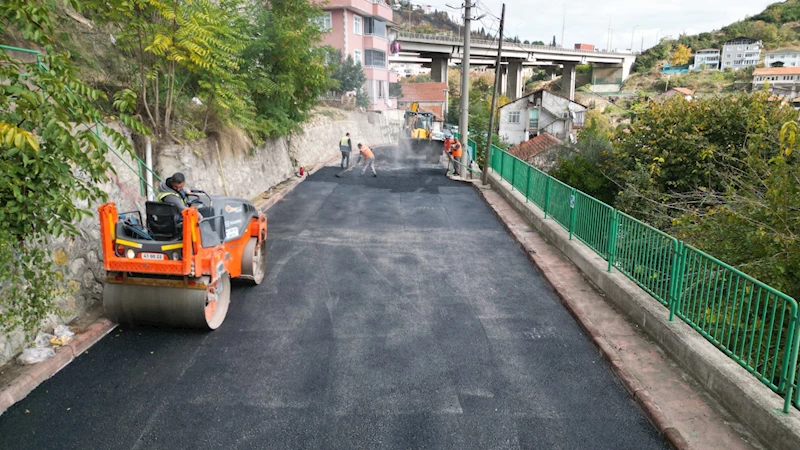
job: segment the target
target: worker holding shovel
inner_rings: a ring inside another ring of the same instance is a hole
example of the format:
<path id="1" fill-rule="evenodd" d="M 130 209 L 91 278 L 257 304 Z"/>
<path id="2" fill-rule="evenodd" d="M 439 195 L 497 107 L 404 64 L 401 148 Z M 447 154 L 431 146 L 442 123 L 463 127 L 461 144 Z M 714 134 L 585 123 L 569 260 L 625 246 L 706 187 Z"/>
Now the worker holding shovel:
<path id="1" fill-rule="evenodd" d="M 336 173 L 336 177 L 340 177 L 344 174 L 357 167 L 361 163 L 362 159 L 365 160 L 364 167 L 361 174 L 363 176 L 366 172 L 369 167 L 372 171 L 373 177 L 377 177 L 376 170 L 374 166 L 375 157 L 373 152 L 369 146 L 363 145 L 359 143 L 357 147 L 360 151 L 359 158 L 355 165 L 337 174 Z"/>

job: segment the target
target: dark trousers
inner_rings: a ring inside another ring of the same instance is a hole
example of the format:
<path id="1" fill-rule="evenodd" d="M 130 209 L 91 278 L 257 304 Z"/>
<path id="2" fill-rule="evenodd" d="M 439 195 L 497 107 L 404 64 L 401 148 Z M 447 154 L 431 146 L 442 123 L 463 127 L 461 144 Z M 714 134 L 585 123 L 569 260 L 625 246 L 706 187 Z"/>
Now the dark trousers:
<path id="1" fill-rule="evenodd" d="M 350 152 L 348 151 L 341 151 L 342 157 L 341 164 L 341 168 L 348 168 L 350 164 Z"/>

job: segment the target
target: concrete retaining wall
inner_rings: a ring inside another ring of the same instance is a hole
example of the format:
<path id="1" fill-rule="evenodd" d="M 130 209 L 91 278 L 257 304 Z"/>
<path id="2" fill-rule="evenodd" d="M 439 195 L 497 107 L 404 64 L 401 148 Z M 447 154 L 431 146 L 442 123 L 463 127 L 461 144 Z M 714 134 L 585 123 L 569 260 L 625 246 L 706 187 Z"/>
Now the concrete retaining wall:
<path id="1" fill-rule="evenodd" d="M 511 185 L 494 173 L 489 173 L 489 181 L 493 189 L 500 194 L 547 239 L 570 259 L 606 296 L 631 321 L 662 347 L 671 358 L 690 374 L 730 412 L 753 431 L 760 440 L 770 448 L 792 450 L 800 449 L 800 412 L 794 409 L 787 416 L 782 413 L 783 399 L 770 390 L 690 327 L 678 319 L 670 323 L 667 309 L 618 270 L 607 272 L 607 262 L 577 239 L 569 240 L 569 233 L 551 219 L 544 219 L 544 213 L 517 191 L 512 191 Z"/>
<path id="2" fill-rule="evenodd" d="M 251 199 L 294 175 L 300 166 L 311 167 L 339 154 L 338 143 L 345 132 L 350 132 L 354 145 L 360 142 L 371 145 L 396 143 L 400 125 L 379 114 L 330 110 L 311 119 L 302 133 L 288 138 L 272 139 L 255 149 L 243 135 L 233 132 L 185 145 L 172 145 L 161 148 L 156 152 L 155 171 L 165 177 L 179 170 L 186 175 L 189 186 L 199 188 L 211 193 L 223 194 L 226 188 L 229 195 Z M 70 321 L 101 300 L 105 274 L 102 264 L 102 255 L 99 245 L 99 229 L 96 216 L 79 223 L 80 235 L 74 238 L 53 240 L 50 246 L 58 270 L 64 275 L 70 294 L 56 301 L 64 315 L 49 317 L 42 325 L 42 329 L 49 331 L 56 325 Z M 116 202 L 119 210 L 143 210 L 145 199 L 141 196 L 138 176 L 122 164 L 116 156 L 109 154 L 109 159 L 117 170 L 102 187 L 109 200 Z M 21 332 L 0 334 L 0 365 L 8 361 L 25 346 L 25 338 Z M 131 158 L 125 157 L 128 166 L 137 167 Z M 95 212 L 98 205 L 85 205 Z"/>

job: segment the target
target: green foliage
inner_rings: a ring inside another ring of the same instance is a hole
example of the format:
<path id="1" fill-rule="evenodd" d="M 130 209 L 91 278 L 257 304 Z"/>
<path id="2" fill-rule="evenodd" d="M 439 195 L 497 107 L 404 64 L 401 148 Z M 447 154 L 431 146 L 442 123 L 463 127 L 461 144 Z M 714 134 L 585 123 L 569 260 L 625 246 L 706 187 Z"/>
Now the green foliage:
<path id="1" fill-rule="evenodd" d="M 319 97 L 332 86 L 324 64 L 325 49 L 316 46 L 321 40 L 321 31 L 314 20 L 321 14 L 321 9 L 307 0 L 273 0 L 253 2 L 249 12 L 256 19 L 249 29 L 249 42 L 243 53 L 243 69 L 257 112 L 257 130 L 265 136 L 277 136 L 293 131 L 305 120 Z"/>
<path id="2" fill-rule="evenodd" d="M 358 89 L 357 93 L 356 94 L 356 106 L 361 108 L 365 108 L 369 107 L 370 103 L 369 97 L 366 92 L 362 89 Z"/>
<path id="3" fill-rule="evenodd" d="M 58 312 L 52 298 L 59 293 L 62 282 L 55 274 L 50 256 L 43 248 L 55 238 L 76 235 L 78 231 L 74 224 L 83 218 L 92 217 L 91 212 L 80 205 L 105 199 L 105 194 L 98 186 L 107 180 L 107 174 L 113 169 L 106 159 L 107 146 L 91 129 L 74 124 L 94 124 L 101 114 L 92 104 L 104 95 L 82 83 L 69 56 L 55 50 L 54 15 L 59 3 L 49 0 L 8 0 L 0 11 L 0 35 L 13 30 L 22 35 L 23 47 L 42 48 L 41 65 L 22 58 L 20 53 L 0 50 L 0 141 L 4 150 L 0 153 L 0 291 L 0 329 L 9 330 L 19 328 L 31 334 L 47 314 Z M 131 151 L 122 135 L 104 126 L 103 131 L 119 150 Z M 117 100 L 122 110 L 130 97 L 123 93 Z M 81 3 L 72 0 L 68 5 L 77 9 Z"/>
<path id="4" fill-rule="evenodd" d="M 403 96 L 402 85 L 403 84 L 397 83 L 390 83 L 389 86 L 389 97 L 392 98 L 400 98 Z"/>
<path id="5" fill-rule="evenodd" d="M 662 40 L 660 43 L 648 49 L 638 56 L 634 64 L 633 70 L 638 73 L 646 73 L 658 65 L 658 63 L 669 58 L 672 52 L 673 46 L 672 41 Z"/>
<path id="6" fill-rule="evenodd" d="M 361 89 L 366 81 L 366 77 L 360 62 L 356 62 L 352 56 L 348 55 L 346 59 L 342 60 L 342 53 L 338 50 L 332 49 L 327 52 L 329 62 L 328 69 L 331 79 L 336 82 L 335 90 L 339 92 L 352 92 Z"/>
<path id="7" fill-rule="evenodd" d="M 578 136 L 578 142 L 566 148 L 568 156 L 560 159 L 557 168 L 550 172 L 550 175 L 591 196 L 613 206 L 618 187 L 607 173 L 613 170 L 612 159 L 612 146 L 610 138 L 612 132 L 612 128 L 607 118 L 600 114 L 596 113 L 587 116 L 587 125 Z"/>
<path id="8" fill-rule="evenodd" d="M 762 21 L 773 24 L 783 24 L 791 22 L 800 21 L 800 2 L 796 0 L 789 0 L 778 3 L 774 3 L 767 7 L 765 11 L 751 18 L 754 21 Z"/>

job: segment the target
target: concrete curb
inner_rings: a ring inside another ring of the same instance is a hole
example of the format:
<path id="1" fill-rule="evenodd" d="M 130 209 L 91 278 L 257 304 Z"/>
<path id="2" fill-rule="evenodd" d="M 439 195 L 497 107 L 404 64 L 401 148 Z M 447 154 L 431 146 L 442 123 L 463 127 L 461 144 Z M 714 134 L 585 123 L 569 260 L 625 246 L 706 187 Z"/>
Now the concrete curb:
<path id="1" fill-rule="evenodd" d="M 116 327 L 118 325 L 105 318 L 100 318 L 87 328 L 84 332 L 77 334 L 69 344 L 58 349 L 54 357 L 42 362 L 28 367 L 5 388 L 0 393 L 0 415 L 7 411 L 11 406 L 23 399 L 31 392 L 42 383 L 53 376 Z"/>
<path id="2" fill-rule="evenodd" d="M 0 416 L 4 413 L 13 405 L 23 399 L 38 386 L 61 370 L 115 328 L 118 325 L 103 317 L 97 320 L 81 333 L 76 335 L 68 345 L 57 349 L 54 357 L 42 362 L 28 367 L 6 387 L 0 391 Z M 273 206 L 310 175 L 314 174 L 323 167 L 339 158 L 337 156 L 316 165 L 306 176 L 296 179 L 282 191 L 274 195 L 258 208 L 263 212 L 267 210 Z"/>
<path id="3" fill-rule="evenodd" d="M 263 213 L 265 212 L 284 198 L 287 194 L 293 190 L 309 176 L 314 174 L 323 168 L 339 159 L 339 155 L 330 158 L 323 162 L 318 164 L 304 176 L 300 178 L 296 178 L 280 192 L 276 193 L 271 197 L 258 205 L 258 209 Z"/>
<path id="4" fill-rule="evenodd" d="M 667 310 L 619 271 L 607 272 L 607 262 L 577 240 L 570 241 L 567 232 L 552 220 L 544 219 L 543 213 L 527 202 L 520 193 L 512 191 L 510 185 L 491 172 L 488 178 L 492 186 L 519 214 L 568 259 L 607 296 L 607 300 L 625 315 L 627 319 L 645 333 L 724 407 L 751 430 L 758 439 L 776 449 L 797 449 L 800 441 L 800 413 L 793 411 L 787 415 L 782 415 L 783 400 L 749 374 L 741 366 L 718 350 L 709 342 L 680 320 L 669 322 Z M 646 393 L 635 390 L 628 373 L 614 369 L 629 390 L 633 389 L 634 397 L 645 410 L 665 437 L 677 448 L 685 448 L 685 439 L 667 423 Z M 598 330 L 586 328 L 604 355 L 613 350 L 602 344 L 603 338 L 597 335 Z M 558 293 L 558 279 L 551 282 Z M 609 360 L 614 368 L 618 366 L 613 357 Z M 570 307 L 572 315 L 577 313 Z M 579 304 L 574 308 L 579 312 Z"/>

